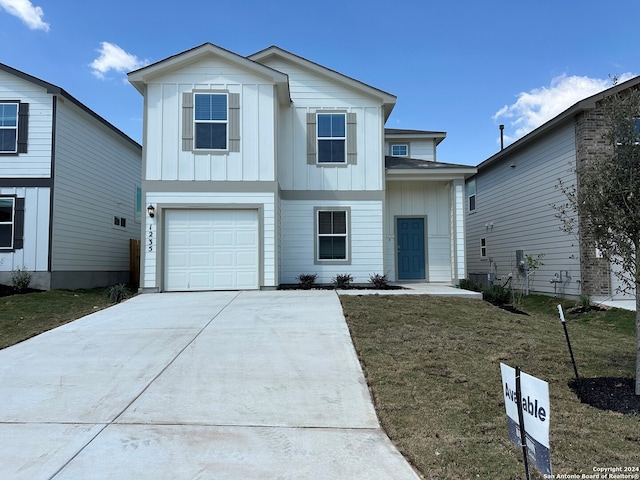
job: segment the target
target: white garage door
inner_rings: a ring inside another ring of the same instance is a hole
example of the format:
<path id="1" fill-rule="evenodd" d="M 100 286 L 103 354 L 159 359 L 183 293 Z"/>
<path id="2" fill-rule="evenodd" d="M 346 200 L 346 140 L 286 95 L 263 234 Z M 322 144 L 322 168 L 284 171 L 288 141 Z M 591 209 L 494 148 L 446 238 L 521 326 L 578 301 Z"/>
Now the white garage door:
<path id="1" fill-rule="evenodd" d="M 167 210 L 165 217 L 165 280 L 164 287 L 165 291 L 255 289 L 259 288 L 259 253 L 258 214 L 257 210 Z"/>

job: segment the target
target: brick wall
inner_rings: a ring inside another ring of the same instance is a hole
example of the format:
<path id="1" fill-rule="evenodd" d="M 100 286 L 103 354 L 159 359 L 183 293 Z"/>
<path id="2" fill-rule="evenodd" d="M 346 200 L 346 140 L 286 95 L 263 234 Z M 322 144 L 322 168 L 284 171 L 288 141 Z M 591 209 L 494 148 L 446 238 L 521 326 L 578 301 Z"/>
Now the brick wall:
<path id="1" fill-rule="evenodd" d="M 610 264 L 604 259 L 596 257 L 596 246 L 590 234 L 589 223 L 580 217 L 579 223 L 581 272 L 582 282 L 582 293 L 590 295 L 608 295 L 612 294 Z M 575 118 L 576 164 L 579 173 L 580 166 L 596 160 L 604 155 L 609 155 L 611 147 L 602 137 L 602 133 L 604 125 L 602 108 L 595 108 L 580 112 Z M 578 174 L 577 183 L 580 189 L 580 179 Z"/>

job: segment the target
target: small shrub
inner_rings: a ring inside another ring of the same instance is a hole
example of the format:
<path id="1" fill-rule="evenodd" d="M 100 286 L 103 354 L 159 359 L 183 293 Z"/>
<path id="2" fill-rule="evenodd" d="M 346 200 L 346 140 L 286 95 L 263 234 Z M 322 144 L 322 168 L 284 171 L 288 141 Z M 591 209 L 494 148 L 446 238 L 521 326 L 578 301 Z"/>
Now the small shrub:
<path id="1" fill-rule="evenodd" d="M 26 266 L 22 266 L 17 268 L 12 271 L 12 285 L 14 290 L 18 293 L 24 293 L 28 288 L 30 284 L 32 276 L 30 272 L 28 271 Z"/>
<path id="2" fill-rule="evenodd" d="M 477 283 L 471 281 L 467 279 L 461 279 L 460 282 L 460 287 L 461 289 L 473 291 L 478 292 L 482 292 L 482 286 Z"/>
<path id="3" fill-rule="evenodd" d="M 582 293 L 580 296 L 579 302 L 582 309 L 586 311 L 587 309 L 588 311 L 591 305 L 591 297 L 587 294 Z"/>
<path id="4" fill-rule="evenodd" d="M 387 274 L 372 274 L 374 275 L 370 275 L 369 283 L 370 283 L 376 288 L 380 289 L 384 289 L 388 288 L 388 279 L 386 275 Z"/>
<path id="5" fill-rule="evenodd" d="M 500 285 L 492 285 L 483 291 L 483 299 L 493 304 L 498 305 L 504 305 L 510 303 L 511 299 L 511 291 L 508 289 Z"/>
<path id="6" fill-rule="evenodd" d="M 332 280 L 333 285 L 334 284 L 336 288 L 341 289 L 346 289 L 350 288 L 350 284 L 353 280 L 353 277 L 349 274 L 340 274 L 336 275 Z"/>
<path id="7" fill-rule="evenodd" d="M 108 291 L 109 300 L 113 303 L 119 303 L 126 299 L 131 295 L 125 283 L 121 283 L 111 286 Z"/>
<path id="8" fill-rule="evenodd" d="M 313 288 L 314 285 L 317 278 L 317 274 L 302 274 L 298 276 L 298 278 L 300 286 L 304 289 L 309 289 Z"/>

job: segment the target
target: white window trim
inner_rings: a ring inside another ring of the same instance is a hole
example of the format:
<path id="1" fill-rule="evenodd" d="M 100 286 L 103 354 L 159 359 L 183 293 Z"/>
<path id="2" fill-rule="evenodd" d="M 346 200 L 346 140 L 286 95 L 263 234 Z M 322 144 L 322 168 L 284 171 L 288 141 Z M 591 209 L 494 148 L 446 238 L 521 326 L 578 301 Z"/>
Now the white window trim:
<path id="1" fill-rule="evenodd" d="M 409 144 L 405 143 L 394 143 L 396 144 L 391 144 L 391 156 L 398 157 L 409 157 Z M 403 155 L 395 154 L 393 152 L 393 148 L 396 147 L 405 147 L 406 151 L 407 152 Z"/>
<path id="2" fill-rule="evenodd" d="M 347 112 L 319 111 L 316 114 L 316 163 L 319 165 L 345 165 L 348 163 L 347 152 Z M 341 115 L 344 120 L 344 127 L 345 135 L 338 137 L 320 137 L 319 132 L 319 125 L 320 123 L 318 117 L 324 115 Z M 343 140 L 344 144 L 344 158 L 342 162 L 338 162 L 320 161 L 320 142 L 329 140 Z"/>
<path id="3" fill-rule="evenodd" d="M 193 151 L 198 152 L 225 152 L 229 151 L 229 132 L 230 128 L 229 121 L 229 92 L 200 90 L 195 90 L 193 93 Z M 224 95 L 226 98 L 226 120 L 196 120 L 196 97 L 199 95 Z M 226 131 L 225 148 L 220 149 L 210 148 L 197 148 L 197 125 L 202 123 L 211 124 L 226 124 Z"/>
<path id="4" fill-rule="evenodd" d="M 0 225 L 10 225 L 11 227 L 10 242 L 10 246 L 0 246 L 0 250 L 14 250 L 15 223 L 16 197 L 10 196 L 0 196 L 1 200 L 7 199 L 11 200 L 12 204 L 11 221 L 5 222 L 0 222 Z"/>
<path id="5" fill-rule="evenodd" d="M 0 130 L 15 130 L 15 141 L 13 150 L 0 150 L 0 154 L 14 154 L 18 153 L 18 133 L 20 118 L 20 104 L 17 102 L 0 102 L 0 104 L 5 105 L 15 105 L 16 109 L 16 126 L 0 126 Z"/>
<path id="6" fill-rule="evenodd" d="M 487 244 L 486 237 L 481 237 L 480 240 L 480 258 L 485 260 L 488 256 L 487 255 Z"/>
<path id="7" fill-rule="evenodd" d="M 347 265 L 351 265 L 351 234 L 350 230 L 351 226 L 351 211 L 350 207 L 314 207 L 314 264 Z M 344 212 L 346 225 L 345 234 L 319 234 L 319 222 L 320 212 Z M 346 258 L 342 259 L 320 259 L 320 237 L 330 237 L 343 236 L 345 239 L 345 254 Z"/>

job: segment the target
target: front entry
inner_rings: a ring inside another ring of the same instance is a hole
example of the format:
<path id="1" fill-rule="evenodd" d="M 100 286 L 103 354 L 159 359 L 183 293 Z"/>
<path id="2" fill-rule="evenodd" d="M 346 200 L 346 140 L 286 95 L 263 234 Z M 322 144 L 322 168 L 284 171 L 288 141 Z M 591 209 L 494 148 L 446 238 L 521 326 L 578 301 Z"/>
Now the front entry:
<path id="1" fill-rule="evenodd" d="M 397 223 L 398 257 L 397 256 L 398 280 L 407 280 L 426 279 L 425 272 L 425 218 L 398 218 Z"/>

